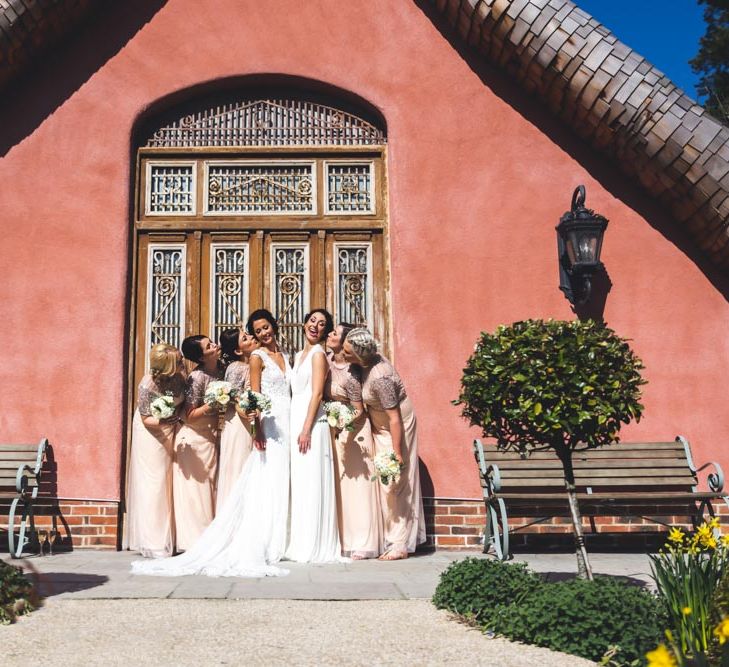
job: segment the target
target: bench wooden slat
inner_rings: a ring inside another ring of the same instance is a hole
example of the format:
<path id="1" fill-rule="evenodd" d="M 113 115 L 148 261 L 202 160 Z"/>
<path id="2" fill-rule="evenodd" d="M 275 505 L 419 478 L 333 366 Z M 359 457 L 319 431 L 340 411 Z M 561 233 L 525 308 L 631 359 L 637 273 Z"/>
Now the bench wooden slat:
<path id="1" fill-rule="evenodd" d="M 31 453 L 20 450 L 15 451 L 4 451 L 0 452 L 0 465 L 3 465 L 6 460 L 20 459 L 24 461 L 35 461 L 36 459 L 37 451 Z"/>
<path id="2" fill-rule="evenodd" d="M 38 443 L 34 444 L 0 444 L 0 452 L 16 451 L 31 452 L 37 452 L 39 447 Z"/>
<path id="3" fill-rule="evenodd" d="M 622 459 L 601 461 L 599 465 L 601 469 L 638 469 L 647 467 L 668 469 L 673 468 L 686 470 L 687 466 L 686 459 L 667 458 L 663 459 L 623 460 Z M 497 463 L 500 471 L 540 469 L 547 470 L 553 469 L 562 471 L 563 467 L 561 461 L 550 461 L 546 460 L 536 461 L 509 461 Z M 579 470 L 595 469 L 597 463 L 588 461 L 573 461 L 573 469 Z"/>
<path id="4" fill-rule="evenodd" d="M 716 494 L 710 492 L 660 491 L 653 493 L 648 497 L 645 492 L 623 491 L 618 493 L 608 492 L 598 492 L 590 494 L 583 492 L 576 493 L 579 501 L 599 501 L 603 500 L 624 501 L 625 503 L 651 505 L 657 500 L 690 501 L 715 498 Z M 529 503 L 548 501 L 567 505 L 567 496 L 554 493 L 507 493 L 499 493 L 499 497 L 509 501 L 516 501 L 520 500 Z"/>
<path id="5" fill-rule="evenodd" d="M 579 482 L 579 480 L 643 477 L 679 478 L 683 481 L 687 479 L 695 481 L 695 477 L 684 468 L 650 468 L 642 469 L 638 468 L 588 469 L 580 469 L 574 470 L 575 480 Z M 531 480 L 541 478 L 555 478 L 563 479 L 564 474 L 562 470 L 556 468 L 544 469 L 512 470 L 500 470 L 502 482 L 520 480 L 518 479 Z"/>

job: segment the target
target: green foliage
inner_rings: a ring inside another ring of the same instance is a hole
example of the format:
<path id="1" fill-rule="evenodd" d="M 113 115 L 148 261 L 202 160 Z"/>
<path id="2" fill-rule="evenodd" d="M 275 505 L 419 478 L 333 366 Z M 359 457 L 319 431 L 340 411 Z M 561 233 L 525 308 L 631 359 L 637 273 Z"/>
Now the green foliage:
<path id="1" fill-rule="evenodd" d="M 729 122 L 729 2 L 725 0 L 698 0 L 704 7 L 704 19 L 706 23 L 706 34 L 700 39 L 699 50 L 695 58 L 689 61 L 694 72 L 702 75 L 699 84 L 700 95 L 706 95 L 705 106 L 708 111 L 718 119 L 725 124 Z"/>
<path id="2" fill-rule="evenodd" d="M 660 596 L 665 600 L 675 641 L 681 655 L 695 656 L 706 653 L 715 643 L 714 628 L 717 620 L 712 617 L 712 604 L 720 582 L 729 569 L 729 548 L 713 533 L 720 526 L 717 519 L 700 525 L 693 534 L 687 535 L 677 528 L 671 529 L 667 544 L 659 553 L 650 556 L 652 572 Z"/>
<path id="3" fill-rule="evenodd" d="M 498 328 L 494 334 L 483 333 L 463 373 L 461 394 L 454 404 L 463 406 L 462 414 L 473 425 L 480 426 L 486 436 L 494 437 L 500 447 L 515 447 L 523 452 L 544 445 L 573 448 L 579 442 L 591 447 L 608 444 L 616 440 L 621 424 L 640 418 L 644 407 L 639 403 L 642 365 L 627 343 L 610 329 L 593 321 L 526 320 Z"/>
<path id="4" fill-rule="evenodd" d="M 17 615 L 28 613 L 34 609 L 33 601 L 35 597 L 30 583 L 23 577 L 21 569 L 0 561 L 0 624 L 8 624 L 13 622 Z"/>
<path id="5" fill-rule="evenodd" d="M 642 588 L 606 577 L 596 577 L 594 581 L 578 579 L 545 584 L 528 596 L 519 604 L 501 608 L 491 624 L 490 629 L 511 639 L 557 650 L 598 661 L 613 647 L 613 663 L 626 664 L 643 657 L 663 635 L 665 620 L 663 607 L 655 596 Z"/>
<path id="6" fill-rule="evenodd" d="M 528 570 L 526 564 L 513 564 L 481 558 L 468 558 L 454 563 L 441 574 L 440 581 L 433 598 L 434 605 L 438 608 L 446 609 L 481 622 L 486 621 L 498 606 L 517 602 L 542 583 L 539 576 Z"/>
<path id="7" fill-rule="evenodd" d="M 598 577 L 593 582 L 579 579 L 559 582 L 547 582 L 524 566 L 483 559 L 467 559 L 453 564 L 443 573 L 433 601 L 437 607 L 444 608 L 477 621 L 482 628 L 515 640 L 573 654 L 597 661 L 608 653 L 611 665 L 626 665 L 639 660 L 662 639 L 667 620 L 663 605 L 656 596 L 643 589 L 615 579 Z"/>

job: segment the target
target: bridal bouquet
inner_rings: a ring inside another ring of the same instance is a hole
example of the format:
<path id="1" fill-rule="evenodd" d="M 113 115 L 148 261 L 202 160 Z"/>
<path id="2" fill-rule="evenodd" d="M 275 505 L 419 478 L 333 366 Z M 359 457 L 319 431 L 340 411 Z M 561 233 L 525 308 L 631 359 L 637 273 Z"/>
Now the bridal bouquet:
<path id="1" fill-rule="evenodd" d="M 394 452 L 395 451 L 379 452 L 374 459 L 374 466 L 375 474 L 371 478 L 371 482 L 379 479 L 382 484 L 387 486 L 390 482 L 395 483 L 399 480 L 401 471 L 403 466 L 398 460 Z"/>
<path id="2" fill-rule="evenodd" d="M 234 391 L 231 383 L 224 381 L 214 381 L 209 383 L 205 392 L 203 401 L 207 404 L 222 410 L 226 409 L 231 400 L 234 396 Z"/>
<path id="3" fill-rule="evenodd" d="M 325 415 L 321 420 L 327 422 L 330 427 L 342 430 L 353 431 L 356 412 L 352 406 L 338 401 L 332 401 L 323 403 L 323 407 Z"/>
<path id="4" fill-rule="evenodd" d="M 172 417 L 175 413 L 176 409 L 174 401 L 174 397 L 170 394 L 167 394 L 160 396 L 150 403 L 150 412 L 152 416 L 160 420 Z"/>
<path id="5" fill-rule="evenodd" d="M 238 405 L 240 409 L 246 412 L 251 412 L 255 410 L 259 410 L 263 412 L 271 408 L 271 401 L 269 397 L 261 393 L 249 389 L 240 393 L 238 397 Z M 255 420 L 250 420 L 252 435 L 255 438 L 256 433 Z"/>

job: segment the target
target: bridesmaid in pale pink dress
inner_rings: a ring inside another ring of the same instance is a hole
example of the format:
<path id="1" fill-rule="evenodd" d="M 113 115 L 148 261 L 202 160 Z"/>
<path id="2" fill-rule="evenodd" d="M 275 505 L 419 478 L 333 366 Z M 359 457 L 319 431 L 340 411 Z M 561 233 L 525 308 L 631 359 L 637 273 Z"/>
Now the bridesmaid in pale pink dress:
<path id="1" fill-rule="evenodd" d="M 199 365 L 187 377 L 185 401 L 185 422 L 178 432 L 175 450 L 173 485 L 174 509 L 178 551 L 184 551 L 193 545 L 198 537 L 213 519 L 215 504 L 215 479 L 217 464 L 218 410 L 204 403 L 204 395 L 209 382 L 221 379 L 219 364 L 219 348 L 207 336 L 195 335 L 184 339 L 181 348 L 185 358 Z"/>
<path id="2" fill-rule="evenodd" d="M 334 462 L 340 539 L 342 543 L 342 554 L 355 560 L 378 557 L 383 551 L 382 519 L 378 486 L 371 481 L 374 446 L 370 424 L 362 402 L 361 382 L 359 369 L 354 370 L 344 358 L 343 346 L 348 334 L 355 327 L 341 322 L 328 336 L 327 345 L 331 352 L 329 356 L 330 375 L 325 390 L 327 400 L 338 401 L 350 405 L 357 412 L 352 431 L 333 429 L 335 455 Z"/>
<path id="3" fill-rule="evenodd" d="M 150 373 L 143 377 L 138 388 L 137 408 L 133 416 L 128 502 L 128 545 L 131 550 L 138 551 L 142 556 L 156 558 L 170 556 L 174 548 L 174 531 L 172 507 L 172 465 L 175 435 L 179 421 L 177 412 L 169 418 L 162 419 L 152 416 L 151 403 L 161 397 L 169 394 L 178 408 L 184 401 L 185 382 L 181 355 L 174 346 L 159 344 L 152 347 L 150 354 Z"/>
<path id="4" fill-rule="evenodd" d="M 250 432 L 250 420 L 234 400 L 227 408 L 220 440 L 220 447 L 216 501 L 216 515 L 219 513 L 232 488 L 240 474 L 252 448 L 252 440 Z M 259 346 L 255 337 L 238 328 L 231 328 L 221 332 L 220 339 L 221 360 L 225 370 L 225 380 L 230 382 L 235 392 L 240 392 L 250 389 L 250 379 L 249 360 L 251 352 Z"/>
<path id="5" fill-rule="evenodd" d="M 377 341 L 367 329 L 357 328 L 350 332 L 344 344 L 344 359 L 362 368 L 362 397 L 368 412 L 377 453 L 393 451 L 403 466 L 399 481 L 386 486 L 378 482 L 384 518 L 384 530 L 385 552 L 380 556 L 380 560 L 395 560 L 407 558 L 426 538 L 423 505 L 420 485 L 416 421 L 415 414 L 400 377 L 390 362 L 378 353 Z"/>

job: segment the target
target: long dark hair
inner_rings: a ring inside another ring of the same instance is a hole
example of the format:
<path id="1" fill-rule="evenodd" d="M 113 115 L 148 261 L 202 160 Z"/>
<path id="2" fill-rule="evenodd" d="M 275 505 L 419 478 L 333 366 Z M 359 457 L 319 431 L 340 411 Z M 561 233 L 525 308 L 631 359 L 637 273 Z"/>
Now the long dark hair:
<path id="1" fill-rule="evenodd" d="M 325 328 L 319 341 L 320 342 L 325 340 L 330 332 L 334 330 L 334 323 L 333 316 L 326 309 L 320 308 L 315 308 L 307 314 L 304 319 L 304 326 L 309 319 L 313 314 L 318 313 L 322 315 L 325 319 Z"/>
<path id="2" fill-rule="evenodd" d="M 231 363 L 240 359 L 240 355 L 236 354 L 238 347 L 240 329 L 236 328 L 229 328 L 221 332 L 219 339 L 219 343 L 221 350 L 221 363 L 226 368 Z"/>
<path id="3" fill-rule="evenodd" d="M 201 361 L 203 354 L 201 342 L 204 339 L 208 337 L 199 333 L 198 335 L 188 336 L 182 341 L 181 348 L 182 353 L 185 358 L 192 362 L 197 363 Z"/>
<path id="4" fill-rule="evenodd" d="M 271 324 L 275 336 L 278 332 L 278 324 L 272 313 L 266 309 L 257 309 L 250 314 L 246 324 L 246 331 L 251 335 L 257 338 L 255 335 L 253 328 L 253 323 L 258 320 L 265 320 Z"/>

